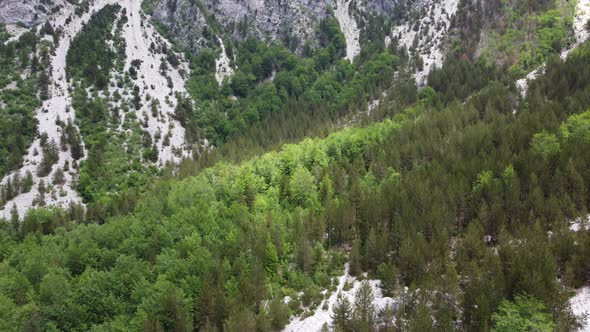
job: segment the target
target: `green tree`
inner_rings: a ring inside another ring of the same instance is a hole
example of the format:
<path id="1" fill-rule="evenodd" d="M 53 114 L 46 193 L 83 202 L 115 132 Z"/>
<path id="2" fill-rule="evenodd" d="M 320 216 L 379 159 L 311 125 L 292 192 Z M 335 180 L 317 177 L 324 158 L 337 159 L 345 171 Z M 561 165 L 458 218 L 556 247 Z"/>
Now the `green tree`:
<path id="1" fill-rule="evenodd" d="M 274 244 L 271 240 L 270 236 L 269 234 L 267 239 L 266 254 L 266 267 L 265 265 L 266 270 L 271 276 L 275 274 L 277 272 L 278 262 L 278 257 L 276 248 Z"/>
<path id="2" fill-rule="evenodd" d="M 349 273 L 354 276 L 359 274 L 362 270 L 361 263 L 361 244 L 360 239 L 356 238 L 353 241 L 351 250 L 350 255 L 350 262 Z"/>
<path id="3" fill-rule="evenodd" d="M 298 167 L 294 172 L 291 179 L 290 191 L 291 193 L 291 198 L 294 204 L 299 205 L 303 207 L 313 207 L 317 205 L 318 200 L 314 176 L 304 167 Z"/>
<path id="4" fill-rule="evenodd" d="M 339 293 L 337 297 L 336 303 L 334 304 L 332 318 L 335 331 L 341 332 L 350 331 L 352 330 L 351 321 L 352 323 L 352 306 L 350 302 L 347 297 Z"/>
<path id="5" fill-rule="evenodd" d="M 538 133 L 534 135 L 531 142 L 531 146 L 534 153 L 544 158 L 545 159 L 556 154 L 560 152 L 560 144 L 556 136 L 553 134 L 548 133 L 544 131 L 545 132 Z"/>
<path id="6" fill-rule="evenodd" d="M 287 306 L 280 297 L 276 297 L 270 302 L 269 309 L 269 317 L 271 325 L 274 330 L 282 330 L 288 322 L 290 317 L 290 312 Z"/>
<path id="7" fill-rule="evenodd" d="M 501 303 L 497 313 L 493 314 L 494 327 L 493 331 L 500 332 L 518 332 L 531 331 L 548 332 L 552 331 L 555 325 L 550 314 L 546 312 L 544 304 L 532 297 L 525 295 L 517 295 L 513 302 L 505 300 Z"/>
<path id="8" fill-rule="evenodd" d="M 374 294 L 370 283 L 366 280 L 361 282 L 361 285 L 355 294 L 355 298 L 353 314 L 353 323 L 356 331 L 372 331 L 375 321 L 376 310 L 374 304 Z"/>

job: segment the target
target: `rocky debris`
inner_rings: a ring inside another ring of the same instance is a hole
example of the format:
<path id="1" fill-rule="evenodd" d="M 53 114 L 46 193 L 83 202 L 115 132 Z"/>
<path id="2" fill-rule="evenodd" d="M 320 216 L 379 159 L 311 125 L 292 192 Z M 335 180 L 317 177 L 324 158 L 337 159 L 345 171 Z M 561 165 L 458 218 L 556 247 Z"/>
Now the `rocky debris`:
<path id="1" fill-rule="evenodd" d="M 8 24 L 13 24 L 20 23 L 30 27 L 34 25 L 45 21 L 47 17 L 63 9 L 64 5 L 66 4 L 65 0 L 14 0 L 0 0 L 0 22 Z"/>
<path id="2" fill-rule="evenodd" d="M 337 5 L 334 11 L 335 16 L 339 22 L 340 27 L 346 39 L 347 45 L 347 52 L 346 59 L 352 62 L 356 56 L 360 53 L 360 31 L 354 16 L 352 14 L 350 7 L 352 0 L 337 0 Z"/>
<path id="3" fill-rule="evenodd" d="M 185 131 L 181 124 L 173 118 L 176 105 L 176 94 L 186 94 L 185 80 L 181 72 L 188 72 L 188 66 L 181 55 L 175 54 L 179 60 L 178 68 L 169 68 L 164 75 L 160 72 L 161 56 L 150 50 L 150 45 L 156 43 L 164 43 L 168 49 L 172 49 L 170 43 L 161 38 L 140 11 L 141 0 L 93 0 L 89 11 L 80 16 L 74 16 L 74 6 L 70 5 L 64 6 L 63 10 L 49 19 L 54 26 L 62 28 L 64 32 L 51 58 L 51 76 L 50 97 L 37 112 L 38 132 L 46 138 L 37 137 L 29 149 L 22 167 L 3 178 L 1 184 L 11 181 L 17 175 L 22 178 L 29 173 L 33 175 L 33 187 L 29 192 L 23 193 L 6 203 L 4 209 L 0 211 L 0 216 L 10 220 L 12 207 L 16 206 L 19 217 L 23 218 L 29 208 L 37 205 L 41 199 L 45 205 L 67 208 L 71 203 L 82 204 L 82 200 L 75 188 L 79 176 L 77 166 L 85 158 L 75 158 L 71 150 L 60 150 L 56 161 L 46 174 L 39 174 L 38 169 L 42 162 L 44 146 L 49 142 L 59 143 L 64 129 L 56 124 L 59 122 L 70 123 L 79 134 L 75 119 L 75 111 L 72 106 L 72 99 L 69 93 L 71 86 L 66 79 L 66 57 L 73 39 L 90 19 L 92 15 L 107 5 L 118 3 L 128 12 L 129 23 L 124 27 L 123 35 L 126 46 L 126 59 L 125 70 L 128 71 L 134 60 L 139 59 L 143 65 L 139 66 L 137 84 L 142 87 L 142 96 L 151 95 L 152 100 L 159 100 L 159 113 L 155 117 L 150 110 L 151 105 L 146 103 L 137 111 L 137 118 L 143 118 L 143 114 L 147 115 L 147 130 L 158 148 L 158 165 L 163 166 L 169 161 L 177 162 L 190 154 L 185 147 Z M 163 139 L 155 139 L 159 132 L 161 136 L 168 136 L 167 143 Z M 60 184 L 55 186 L 56 172 L 64 175 L 58 176 Z M 51 186 L 53 192 L 47 192 Z M 83 155 L 88 155 L 84 150 Z"/>
<path id="4" fill-rule="evenodd" d="M 69 94 L 69 85 L 66 79 L 66 57 L 72 40 L 90 19 L 92 14 L 116 0 L 97 0 L 92 3 L 89 11 L 80 16 L 71 16 L 74 11 L 73 5 L 67 5 L 56 15 L 51 18 L 52 24 L 63 28 L 64 33 L 51 58 L 51 73 L 50 98 L 43 103 L 41 109 L 37 110 L 38 132 L 47 138 L 37 137 L 29 149 L 22 167 L 18 170 L 8 175 L 2 181 L 3 185 L 17 174 L 24 176 L 27 172 L 33 174 L 33 187 L 31 191 L 22 194 L 7 202 L 4 209 L 0 211 L 0 216 L 10 220 L 11 207 L 16 206 L 18 214 L 21 218 L 25 216 L 27 210 L 42 200 L 45 205 L 67 208 L 71 203 L 83 203 L 75 188 L 79 171 L 75 167 L 83 158 L 77 161 L 70 149 L 59 151 L 57 160 L 46 174 L 39 175 L 38 170 L 43 158 L 42 151 L 48 142 L 60 142 L 63 129 L 55 123 L 59 121 L 72 124 L 77 132 L 80 132 L 75 124 L 75 112 L 72 107 L 72 99 Z M 51 185 L 56 175 L 68 167 L 71 171 L 64 171 L 62 183 L 54 189 L 60 193 L 45 194 L 45 188 Z"/>
<path id="5" fill-rule="evenodd" d="M 233 74 L 233 70 L 230 65 L 230 60 L 228 56 L 222 39 L 218 36 L 218 40 L 221 46 L 221 50 L 220 57 L 216 61 L 216 79 L 220 86 L 226 78 L 230 78 Z"/>
<path id="6" fill-rule="evenodd" d="M 177 104 L 176 94 L 186 95 L 185 78 L 181 72 L 189 73 L 188 65 L 180 54 L 174 53 L 179 62 L 178 67 L 168 66 L 166 71 L 161 70 L 161 63 L 166 61 L 163 56 L 154 51 L 150 46 L 163 43 L 171 53 L 173 46 L 158 34 L 141 11 L 141 0 L 125 0 L 119 2 L 128 16 L 129 21 L 123 30 L 126 48 L 126 59 L 125 72 L 129 71 L 135 61 L 139 60 L 137 78 L 134 82 L 140 90 L 140 94 L 144 99 L 149 95 L 151 99 L 150 103 L 146 102 L 136 111 L 137 119 L 147 119 L 147 131 L 151 136 L 158 150 L 158 165 L 163 166 L 168 162 L 179 163 L 184 156 L 188 158 L 189 154 L 185 148 L 185 130 L 180 123 L 173 118 Z M 153 114 L 151 107 L 157 101 L 158 108 L 157 114 Z M 125 93 L 119 88 L 115 88 L 121 94 Z M 166 144 L 163 136 L 169 136 Z"/>
<path id="7" fill-rule="evenodd" d="M 347 298 L 352 305 L 355 300 L 355 295 L 361 285 L 361 281 L 349 274 L 349 264 L 346 263 L 343 276 L 339 276 L 336 291 L 332 292 L 329 296 L 322 301 L 311 315 L 305 315 L 305 317 L 293 317 L 292 321 L 282 330 L 285 332 L 321 331 L 324 324 L 327 326 L 332 326 L 332 317 L 334 314 L 334 308 L 339 294 Z M 384 309 L 387 305 L 396 309 L 400 302 L 399 299 L 384 296 L 381 289 L 381 280 L 368 280 L 372 290 L 374 297 L 373 305 L 377 311 Z M 291 301 L 290 297 L 283 299 L 286 304 Z M 343 288 L 347 282 L 351 286 L 347 289 Z M 327 295 L 326 289 L 322 294 Z M 299 293 L 300 298 L 304 293 Z"/>
<path id="8" fill-rule="evenodd" d="M 451 27 L 451 19 L 458 9 L 459 4 L 459 0 L 418 0 L 413 5 L 413 10 L 417 12 L 422 11 L 427 14 L 419 16 L 419 20 L 409 20 L 404 24 L 394 27 L 391 36 L 385 40 L 387 46 L 391 43 L 392 39 L 396 39 L 399 46 L 406 48 L 410 56 L 417 55 L 422 63 L 417 69 L 414 76 L 418 85 L 424 85 L 431 70 L 437 67 L 441 68 L 446 52 L 444 48 L 447 35 Z"/>
<path id="9" fill-rule="evenodd" d="M 208 27 L 205 16 L 199 8 L 190 1 L 181 0 L 173 1 L 174 5 L 170 5 L 168 1 L 159 1 L 154 10 L 153 14 L 153 18 L 166 26 L 173 36 L 185 47 L 192 50 L 199 50 L 208 47 L 212 47 L 208 40 L 211 32 L 210 30 L 205 31 Z"/>
<path id="10" fill-rule="evenodd" d="M 572 313 L 581 320 L 581 325 L 578 331 L 581 332 L 590 332 L 590 322 L 587 320 L 590 315 L 590 287 L 583 287 L 583 288 L 576 290 L 576 295 L 570 299 L 569 303 L 570 303 L 572 309 Z"/>
<path id="11" fill-rule="evenodd" d="M 276 40 L 280 39 L 287 40 L 292 49 L 301 48 L 305 41 L 315 41 L 315 36 L 319 23 L 327 14 L 328 10 L 341 8 L 343 14 L 342 18 L 347 17 L 347 24 L 343 29 L 346 35 L 348 31 L 352 31 L 356 36 L 358 28 L 355 24 L 359 17 L 352 18 L 352 12 L 349 8 L 350 4 L 360 7 L 361 1 L 357 0 L 339 0 L 321 1 L 299 0 L 286 1 L 280 0 L 201 0 L 206 13 L 192 0 L 159 0 L 153 14 L 154 18 L 166 25 L 171 32 L 181 44 L 196 52 L 205 47 L 216 48 L 216 35 L 226 33 L 239 40 L 252 36 L 262 39 Z M 397 4 L 398 0 L 369 0 L 366 8 L 371 13 L 378 13 L 389 15 L 393 7 Z M 224 30 L 220 32 L 216 26 L 211 27 L 206 17 L 209 13 Z M 354 37 L 348 40 L 353 50 L 357 49 L 359 44 L 358 37 Z M 347 37 L 351 36 L 350 32 Z"/>

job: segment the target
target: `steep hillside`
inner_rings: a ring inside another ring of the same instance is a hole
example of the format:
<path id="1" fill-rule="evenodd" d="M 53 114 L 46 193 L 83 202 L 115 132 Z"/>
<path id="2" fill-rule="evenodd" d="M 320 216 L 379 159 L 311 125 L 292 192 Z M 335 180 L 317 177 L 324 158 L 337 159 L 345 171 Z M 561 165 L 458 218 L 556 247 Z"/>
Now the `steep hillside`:
<path id="1" fill-rule="evenodd" d="M 67 9 L 71 1 L 65 0 L 0 0 L 0 22 L 12 24 L 19 23 L 29 27 L 40 23 L 44 23 L 47 18 Z"/>
<path id="2" fill-rule="evenodd" d="M 38 136 L 29 147 L 21 167 L 5 177 L 2 182 L 3 187 L 31 173 L 32 186 L 25 191 L 16 188 L 10 195 L 3 195 L 3 216 L 9 219 L 15 211 L 22 217 L 30 207 L 48 205 L 66 208 L 73 204 L 80 204 L 93 198 L 94 191 L 109 192 L 113 187 L 97 186 L 96 181 L 118 181 L 114 179 L 106 179 L 93 172 L 89 164 L 107 165 L 112 162 L 122 163 L 109 176 L 130 176 L 124 164 L 131 163 L 117 158 L 134 153 L 130 148 L 144 150 L 142 159 L 162 167 L 168 162 L 178 162 L 192 152 L 186 144 L 184 128 L 174 116 L 178 98 L 186 93 L 184 80 L 188 72 L 188 67 L 182 56 L 175 54 L 170 44 L 154 31 L 141 12 L 141 1 L 129 0 L 124 2 L 108 1 L 95 1 L 84 9 L 69 4 L 42 27 L 56 32 L 54 39 L 49 39 L 51 52 L 45 79 L 50 81 L 46 99 L 36 115 Z M 99 114 L 96 106 L 103 102 L 107 113 Z M 113 151 L 114 145 L 105 148 L 106 143 L 119 145 L 120 152 Z M 106 71 L 103 78 L 95 74 L 97 70 Z M 100 22 L 105 19 L 114 20 L 106 25 Z M 91 58 L 85 52 L 95 52 L 95 58 Z M 100 137 L 105 134 L 111 137 L 107 141 Z M 103 126 L 97 127 L 97 121 L 104 121 Z"/>
<path id="3" fill-rule="evenodd" d="M 0 309 L 0 331 L 576 331 L 590 328 L 582 315 L 590 311 L 590 216 L 590 1 L 489 0 L 252 0 L 0 0 Z"/>
<path id="4" fill-rule="evenodd" d="M 442 103 L 439 94 L 430 95 L 391 119 L 363 128 L 350 128 L 321 139 L 309 139 L 237 164 L 220 163 L 184 180 L 161 180 L 152 185 L 129 215 L 109 218 L 104 224 L 78 224 L 58 211 L 39 210 L 29 214 L 21 224 L 2 224 L 0 298 L 3 329 L 10 331 L 22 326 L 47 326 L 67 330 L 211 330 L 315 330 L 335 328 L 406 330 L 488 330 L 492 324 L 511 324 L 507 311 L 513 306 L 530 306 L 544 328 L 574 329 L 577 324 L 568 303 L 568 290 L 587 283 L 589 268 L 585 258 L 590 247 L 590 233 L 571 227 L 569 221 L 587 213 L 590 179 L 585 171 L 590 163 L 588 95 L 590 90 L 590 45 L 585 44 L 564 62 L 560 58 L 547 64 L 546 73 L 531 85 L 532 92 L 514 115 L 509 101 L 518 93 L 493 81 L 466 103 Z M 567 79 L 555 86 L 555 77 L 564 75 Z M 573 309 L 580 313 L 577 300 Z"/>
<path id="5" fill-rule="evenodd" d="M 393 42 L 398 47 L 404 48 L 407 52 L 411 60 L 415 79 L 418 85 L 425 85 L 428 75 L 433 69 L 441 67 L 447 53 L 447 44 L 448 46 L 447 34 L 451 28 L 451 21 L 458 9 L 459 4 L 459 0 L 441 1 L 443 0 L 433 0 L 429 1 L 416 1 L 411 8 L 411 12 L 407 16 L 407 23 L 394 26 L 391 34 L 386 37 L 386 46 Z"/>
<path id="6" fill-rule="evenodd" d="M 357 34 L 356 38 L 349 39 L 349 46 L 354 50 L 358 49 L 358 39 L 357 24 L 361 21 L 363 16 L 369 13 L 378 14 L 387 14 L 388 10 L 395 6 L 397 0 L 368 1 L 368 6 L 361 5 L 362 2 L 350 0 L 320 1 L 253 1 L 247 2 L 231 0 L 216 1 L 162 0 L 154 0 L 143 3 L 149 12 L 153 12 L 154 18 L 164 24 L 181 44 L 194 51 L 198 51 L 204 47 L 210 47 L 216 43 L 215 34 L 227 33 L 238 39 L 244 39 L 250 35 L 260 39 L 281 40 L 292 50 L 301 49 L 305 43 L 316 43 L 316 33 L 320 22 L 330 11 L 334 11 L 340 22 L 345 35 Z"/>

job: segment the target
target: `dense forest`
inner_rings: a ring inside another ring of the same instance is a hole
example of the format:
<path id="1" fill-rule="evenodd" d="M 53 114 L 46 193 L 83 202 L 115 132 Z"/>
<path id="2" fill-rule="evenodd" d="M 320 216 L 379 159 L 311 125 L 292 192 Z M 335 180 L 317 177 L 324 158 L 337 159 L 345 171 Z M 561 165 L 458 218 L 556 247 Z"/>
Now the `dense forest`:
<path id="1" fill-rule="evenodd" d="M 186 160 L 177 169 L 152 167 L 154 149 L 130 111 L 138 101 L 132 71 L 107 76 L 122 67 L 124 50 L 120 34 L 126 18 L 117 4 L 99 11 L 74 40 L 68 56 L 68 78 L 74 82 L 72 97 L 89 158 L 81 162 L 78 188 L 89 210 L 45 208 L 31 210 L 22 220 L 0 220 L 0 331 L 274 331 L 283 329 L 292 316 L 309 317 L 337 288 L 337 279 L 345 269 L 359 280 L 380 279 L 383 294 L 400 300 L 398 307 L 376 311 L 368 283 L 362 283 L 353 303 L 339 296 L 333 318 L 334 331 L 570 331 L 579 324 L 567 302 L 573 290 L 590 283 L 590 233 L 570 226 L 587 217 L 590 207 L 590 43 L 584 43 L 564 61 L 557 56 L 562 45 L 552 41 L 556 32 L 561 43 L 566 29 L 544 1 L 539 3 L 536 29 L 545 29 L 541 39 L 534 38 L 531 58 L 497 65 L 486 59 L 510 42 L 511 31 L 498 35 L 482 59 L 470 60 L 460 48 L 428 76 L 428 85 L 419 89 L 409 74 L 406 52 L 379 44 L 364 45 L 372 50 L 351 63 L 343 59 L 343 37 L 332 15 L 320 24 L 320 46 L 296 57 L 286 46 L 249 39 L 233 44 L 238 69 L 231 80 L 218 85 L 214 75 L 215 53 L 206 51 L 190 56 L 191 71 L 187 86 L 192 98 L 179 102 L 175 116 L 187 130 L 187 140 L 209 139 L 217 147 Z M 2 153 L 16 145 L 24 151 L 35 133 L 32 112 L 39 103 L 34 85 L 42 81 L 42 74 L 19 80 L 13 103 L 0 108 L 0 130 L 22 130 L 2 136 L 15 139 L 0 141 L 0 175 L 19 164 Z M 39 47 L 33 33 L 0 48 L 0 59 L 14 59 L 12 63 L 0 63 L 0 70 L 11 78 L 16 64 L 32 67 L 27 56 L 3 57 Z M 522 98 L 514 83 L 514 75 L 546 61 L 545 70 Z M 108 86 L 114 84 L 130 92 L 122 96 L 109 96 Z M 121 126 L 129 130 L 116 136 L 108 130 Z M 174 66 L 176 60 L 170 55 L 162 66 Z M 509 29 L 517 29 L 522 22 L 516 17 Z M 87 49 L 101 50 L 88 57 Z M 368 107 L 376 98 L 381 100 L 377 106 Z"/>
<path id="2" fill-rule="evenodd" d="M 382 280 L 385 293 L 406 296 L 405 305 L 395 312 L 396 324 L 390 330 L 486 330 L 502 322 L 502 314 L 513 306 L 532 307 L 547 319 L 546 325 L 567 331 L 575 322 L 567 307 L 568 290 L 588 282 L 589 265 L 584 262 L 590 242 L 587 232 L 572 233 L 567 222 L 588 213 L 589 115 L 586 107 L 590 92 L 590 45 L 585 45 L 564 62 L 556 58 L 547 64 L 546 74 L 534 83 L 528 98 L 519 101 L 514 87 L 493 80 L 465 103 L 453 101 L 447 93 L 436 91 L 391 118 L 365 128 L 350 128 L 321 139 L 309 139 L 263 155 L 241 164 L 220 163 L 184 180 L 159 180 L 139 199 L 130 215 L 109 218 L 103 223 L 70 221 L 61 211 L 42 210 L 30 213 L 21 224 L 4 224 L 2 235 L 2 320 L 7 331 L 20 326 L 69 330 L 156 330 L 224 329 L 269 330 L 283 327 L 290 315 L 318 304 L 323 296 L 319 291 L 333 287 L 333 277 L 340 275 L 346 259 L 353 275 L 366 271 Z M 456 68 L 451 59 L 435 76 Z M 345 330 L 365 321 L 344 321 Z M 471 83 L 455 74 L 457 86 Z M 297 299 L 285 305 L 281 299 L 287 295 Z"/>
<path id="3" fill-rule="evenodd" d="M 225 82 L 220 88 L 215 78 L 215 63 L 216 55 L 205 50 L 192 60 L 191 78 L 186 85 L 199 106 L 198 112 L 184 109 L 180 109 L 177 115 L 180 120 L 189 130 L 192 139 L 205 137 L 217 146 L 272 117 L 301 110 L 308 112 L 329 112 L 341 115 L 357 109 L 370 100 L 377 99 L 382 91 L 391 86 L 394 72 L 399 68 L 400 58 L 394 51 L 384 49 L 383 45 L 362 61 L 352 64 L 343 58 L 346 48 L 346 43 L 337 21 L 332 15 L 321 21 L 319 35 L 320 47 L 316 49 L 308 48 L 302 57 L 295 55 L 281 44 L 269 44 L 251 37 L 235 46 L 231 51 L 239 55 L 235 64 L 238 69 L 231 78 L 231 82 Z"/>

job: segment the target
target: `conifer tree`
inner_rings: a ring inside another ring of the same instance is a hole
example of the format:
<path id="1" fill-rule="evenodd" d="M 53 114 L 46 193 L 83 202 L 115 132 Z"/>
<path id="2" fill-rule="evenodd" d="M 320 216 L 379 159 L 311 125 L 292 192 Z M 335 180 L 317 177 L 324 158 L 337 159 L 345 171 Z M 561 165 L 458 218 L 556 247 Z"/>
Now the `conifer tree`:
<path id="1" fill-rule="evenodd" d="M 361 258 L 360 249 L 361 251 L 360 245 L 361 247 L 360 240 L 356 237 L 354 241 L 353 241 L 351 250 L 350 255 L 350 264 L 349 273 L 354 276 L 358 275 L 361 271 Z"/>
<path id="2" fill-rule="evenodd" d="M 352 331 L 352 306 L 348 298 L 341 293 L 338 293 L 336 303 L 334 304 L 332 317 L 332 324 L 335 331 L 343 332 Z"/>
<path id="3" fill-rule="evenodd" d="M 269 275 L 272 276 L 277 272 L 278 264 L 278 257 L 277 253 L 276 248 L 273 242 L 271 241 L 270 234 L 267 236 L 266 255 L 266 270 Z"/>
<path id="4" fill-rule="evenodd" d="M 355 298 L 353 314 L 353 323 L 356 331 L 372 331 L 375 320 L 376 311 L 374 305 L 374 294 L 370 283 L 366 280 L 361 282 L 361 285 L 355 294 Z"/>

